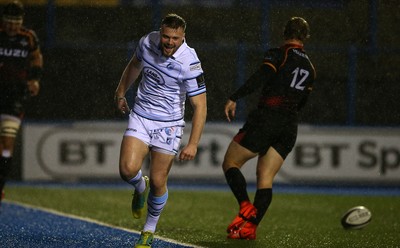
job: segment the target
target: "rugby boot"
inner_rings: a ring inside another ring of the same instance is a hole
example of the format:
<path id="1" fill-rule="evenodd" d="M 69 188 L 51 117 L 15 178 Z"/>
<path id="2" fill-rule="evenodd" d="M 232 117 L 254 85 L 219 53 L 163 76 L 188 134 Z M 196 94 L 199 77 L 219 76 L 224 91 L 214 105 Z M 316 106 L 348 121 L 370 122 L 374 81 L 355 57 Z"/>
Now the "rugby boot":
<path id="1" fill-rule="evenodd" d="M 257 210 L 254 206 L 250 201 L 245 201 L 240 204 L 240 209 L 239 214 L 238 214 L 227 228 L 227 233 L 231 233 L 233 229 L 235 229 L 242 225 L 244 222 L 256 217 L 257 211 Z"/>
<path id="2" fill-rule="evenodd" d="M 146 198 L 148 194 L 149 188 L 149 178 L 146 176 L 142 177 L 144 178 L 146 186 L 144 192 L 140 193 L 135 190 L 135 191 L 133 195 L 132 204 L 131 206 L 133 218 L 138 219 L 139 219 L 144 215 L 145 209 Z"/>
<path id="3" fill-rule="evenodd" d="M 256 233 L 257 225 L 249 221 L 244 221 L 237 227 L 233 229 L 232 230 L 228 235 L 227 238 L 230 239 L 238 239 L 251 240 L 255 240 L 256 238 Z"/>
<path id="4" fill-rule="evenodd" d="M 134 248 L 146 248 L 151 247 L 152 241 L 153 243 L 154 235 L 152 232 L 146 231 L 142 231 L 139 239 L 135 245 Z"/>

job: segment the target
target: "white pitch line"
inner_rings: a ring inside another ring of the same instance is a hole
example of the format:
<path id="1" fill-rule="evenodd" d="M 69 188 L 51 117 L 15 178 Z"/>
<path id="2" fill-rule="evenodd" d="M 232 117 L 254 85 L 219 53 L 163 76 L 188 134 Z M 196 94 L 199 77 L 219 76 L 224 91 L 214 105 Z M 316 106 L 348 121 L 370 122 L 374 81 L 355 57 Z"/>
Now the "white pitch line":
<path id="1" fill-rule="evenodd" d="M 4 199 L 3 202 L 6 202 L 14 204 L 28 208 L 39 210 L 45 212 L 64 217 L 66 217 L 83 221 L 96 224 L 98 225 L 107 227 L 120 230 L 127 232 L 136 234 L 140 235 L 140 232 L 138 231 L 133 230 L 113 225 L 96 220 L 90 218 L 78 216 L 71 214 L 64 213 L 56 210 L 32 205 L 20 202 L 14 201 L 12 201 Z M 154 235 L 155 238 L 168 242 L 178 244 L 178 245 L 189 246 L 195 248 L 206 248 L 204 247 L 198 246 L 191 244 L 181 242 L 171 239 L 163 237 L 156 235 Z"/>

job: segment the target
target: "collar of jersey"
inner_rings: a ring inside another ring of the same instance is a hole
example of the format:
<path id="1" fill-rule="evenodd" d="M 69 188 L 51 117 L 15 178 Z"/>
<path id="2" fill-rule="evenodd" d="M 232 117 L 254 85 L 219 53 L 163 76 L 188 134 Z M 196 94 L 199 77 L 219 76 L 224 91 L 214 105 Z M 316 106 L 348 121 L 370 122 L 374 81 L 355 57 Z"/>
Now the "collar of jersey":
<path id="1" fill-rule="evenodd" d="M 284 46 L 288 48 L 290 47 L 291 48 L 298 48 L 303 49 L 304 45 L 302 45 L 294 43 L 285 43 Z"/>
<path id="2" fill-rule="evenodd" d="M 178 48 L 178 49 L 171 57 L 171 58 L 176 59 L 178 58 L 181 53 L 182 55 L 182 53 L 186 48 L 187 45 L 184 38 L 182 45 Z"/>

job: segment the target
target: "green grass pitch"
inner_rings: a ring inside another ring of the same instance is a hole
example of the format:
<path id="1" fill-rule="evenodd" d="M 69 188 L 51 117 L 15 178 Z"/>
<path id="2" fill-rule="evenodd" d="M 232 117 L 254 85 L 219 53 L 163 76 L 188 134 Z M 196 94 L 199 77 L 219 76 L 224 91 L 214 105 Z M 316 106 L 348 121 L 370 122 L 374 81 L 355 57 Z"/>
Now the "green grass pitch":
<path id="1" fill-rule="evenodd" d="M 333 195 L 311 194 L 297 194 L 275 193 L 272 203 L 257 232 L 257 239 L 253 241 L 235 240 L 227 240 L 225 230 L 227 226 L 237 213 L 238 207 L 236 201 L 231 193 L 226 191 L 191 191 L 170 189 L 168 202 L 160 219 L 157 230 L 156 235 L 204 247 L 216 248 L 253 247 L 277 247 L 281 248 L 290 247 L 328 247 L 353 248 L 400 247 L 400 196 Z M 6 199 L 12 201 L 53 209 L 62 212 L 96 220 L 113 225 L 139 231 L 144 222 L 144 218 L 140 220 L 133 220 L 130 213 L 131 191 L 124 189 L 60 188 L 51 188 L 35 186 L 8 186 L 6 190 Z M 345 230 L 341 227 L 340 218 L 347 209 L 358 205 L 366 206 L 372 213 L 372 220 L 365 228 L 358 230 Z"/>

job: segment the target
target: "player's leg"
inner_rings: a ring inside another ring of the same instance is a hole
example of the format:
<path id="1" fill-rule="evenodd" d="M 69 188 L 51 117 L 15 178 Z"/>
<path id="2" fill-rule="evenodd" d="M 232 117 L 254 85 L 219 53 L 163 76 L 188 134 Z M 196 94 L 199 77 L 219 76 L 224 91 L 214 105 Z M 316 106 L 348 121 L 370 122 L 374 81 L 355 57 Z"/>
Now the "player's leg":
<path id="1" fill-rule="evenodd" d="M 155 151 L 151 151 L 150 178 L 150 191 L 148 195 L 147 204 L 147 214 L 146 221 L 140 236 L 139 240 L 136 242 L 135 247 L 150 247 L 153 241 L 154 235 L 159 219 L 168 199 L 168 195 L 167 182 L 168 174 L 172 165 L 175 154 L 166 154 L 161 152 Z"/>
<path id="2" fill-rule="evenodd" d="M 259 158 L 257 165 L 257 189 L 254 201 L 254 205 L 257 209 L 257 217 L 253 222 L 258 225 L 262 219 L 268 208 L 272 200 L 272 190 L 273 182 L 274 178 L 280 169 L 284 161 L 281 155 L 272 147 L 270 147 L 265 155 Z"/>
<path id="3" fill-rule="evenodd" d="M 145 213 L 145 204 L 149 186 L 149 182 L 148 178 L 142 175 L 141 167 L 146 156 L 149 152 L 149 142 L 150 138 L 146 127 L 144 124 L 146 120 L 132 113 L 129 116 L 129 120 L 128 125 L 121 143 L 119 167 L 120 174 L 122 179 L 133 186 L 135 189 L 132 201 L 132 214 L 134 218 L 138 219 Z"/>
<path id="4" fill-rule="evenodd" d="M 250 202 L 247 190 L 247 183 L 245 178 L 240 170 L 243 165 L 250 159 L 258 155 L 243 147 L 236 142 L 232 141 L 227 149 L 222 167 L 228 184 L 230 187 L 239 205 L 239 213 L 234 219 L 228 226 L 227 231 L 229 234 L 234 229 L 241 225 L 246 219 L 250 218 L 256 214 L 256 210 L 251 202 Z"/>
<path id="5" fill-rule="evenodd" d="M 1 195 L 0 198 L 0 202 L 4 197 L 5 193 L 4 192 L 4 187 L 7 180 L 12 167 L 12 159 L 13 145 L 15 141 L 15 138 L 8 137 L 4 136 L 0 136 L 0 144 L 1 142 L 0 148 L 1 152 L 0 163 L 0 191 Z"/>
<path id="6" fill-rule="evenodd" d="M 258 155 L 243 147 L 235 141 L 232 141 L 229 146 L 224 157 L 224 160 L 222 165 L 226 180 L 239 204 L 239 205 L 244 202 L 249 200 L 247 189 L 247 183 L 243 175 L 240 170 L 243 165 L 250 159 Z"/>
<path id="7" fill-rule="evenodd" d="M 0 137 L 0 147 L 1 155 L 0 160 L 1 158 L 0 168 L 3 173 L 3 171 L 5 172 L 0 175 L 9 174 L 8 173 L 11 168 L 13 153 L 15 141 L 15 137 L 3 136 L 2 134 Z M 4 169 L 7 168 L 9 169 Z"/>
<path id="8" fill-rule="evenodd" d="M 12 167 L 12 160 L 15 142 L 15 139 L 18 133 L 22 121 L 18 118 L 10 115 L 0 115 L 0 191 L 1 195 L 0 202 L 4 195 L 4 188 L 7 178 Z"/>
<path id="9" fill-rule="evenodd" d="M 153 235 L 156 229 L 159 219 L 168 199 L 168 190 L 167 185 L 168 175 L 180 146 L 184 123 L 182 122 L 174 122 L 172 127 L 159 127 L 157 122 L 149 123 L 149 125 L 153 128 L 151 132 L 153 134 L 150 143 L 152 147 L 150 165 L 150 190 L 147 202 L 148 210 L 146 220 L 141 236 L 135 245 L 135 247 L 150 247 L 153 239 Z"/>
<path id="10" fill-rule="evenodd" d="M 255 213 L 251 216 L 247 216 L 247 218 L 242 218 L 245 220 L 237 224 L 229 233 L 228 238 L 235 239 L 256 239 L 256 230 L 258 225 L 262 219 L 266 212 L 271 202 L 272 198 L 272 185 L 274 177 L 281 167 L 283 163 L 283 159 L 277 151 L 274 148 L 270 147 L 265 155 L 259 157 L 257 167 L 257 189 L 253 205 L 255 209 Z"/>
<path id="11" fill-rule="evenodd" d="M 149 187 L 149 179 L 142 175 L 141 167 L 145 157 L 148 153 L 149 149 L 147 145 L 136 137 L 128 136 L 124 136 L 121 143 L 120 158 L 119 168 L 120 174 L 122 179 L 133 186 L 135 189 L 133 196 L 131 207 L 132 209 L 132 214 L 135 219 L 138 219 L 144 214 L 145 208 L 144 208 Z"/>
<path id="12" fill-rule="evenodd" d="M 144 160 L 149 151 L 148 145 L 139 139 L 135 137 L 129 136 L 124 136 L 121 143 L 120 156 L 119 167 L 120 175 L 122 179 L 128 182 L 141 172 L 141 167 Z"/>
<path id="13" fill-rule="evenodd" d="M 149 231 L 154 233 L 159 219 L 162 211 L 167 202 L 168 198 L 168 194 L 167 181 L 169 172 L 174 160 L 175 154 L 168 154 L 156 151 L 152 151 L 151 154 L 150 177 L 150 189 L 149 196 L 147 202 L 148 209 L 147 214 L 146 222 L 144 226 L 143 231 Z"/>
<path id="14" fill-rule="evenodd" d="M 253 222 L 258 225 L 261 221 L 271 203 L 273 194 L 272 190 L 274 178 L 280 169 L 289 153 L 290 153 L 295 144 L 297 136 L 297 127 L 295 123 L 292 123 L 292 125 L 285 125 L 285 130 L 284 134 L 279 136 L 279 140 L 270 147 L 268 149 L 265 154 L 260 156 L 258 160 L 257 169 L 257 189 L 255 197 L 253 204 L 257 209 L 257 217 Z"/>

